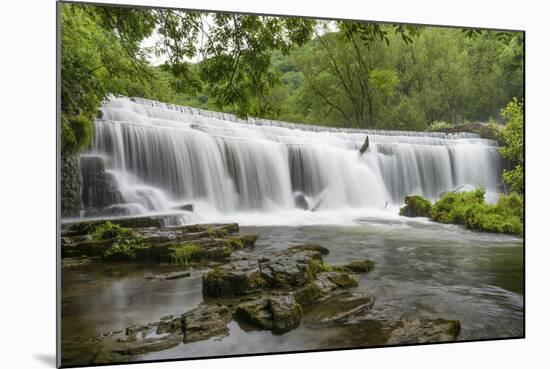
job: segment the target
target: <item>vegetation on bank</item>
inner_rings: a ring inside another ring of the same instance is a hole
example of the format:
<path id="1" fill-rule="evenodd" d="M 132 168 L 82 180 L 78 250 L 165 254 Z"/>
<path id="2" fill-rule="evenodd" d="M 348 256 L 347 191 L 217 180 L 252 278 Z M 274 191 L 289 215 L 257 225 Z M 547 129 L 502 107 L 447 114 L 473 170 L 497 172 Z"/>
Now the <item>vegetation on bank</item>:
<path id="1" fill-rule="evenodd" d="M 479 231 L 522 235 L 524 231 L 524 196 L 514 192 L 500 195 L 496 204 L 487 204 L 484 199 L 485 193 L 483 189 L 479 188 L 473 191 L 467 192 L 448 193 L 431 205 L 430 201 L 418 196 L 408 197 L 416 200 L 410 201 L 401 209 L 400 214 L 410 216 L 428 216 L 431 220 L 443 223 L 464 225 L 468 229 Z M 430 210 L 426 213 L 426 203 L 430 204 Z M 421 209 L 413 209 L 417 204 Z M 406 215 L 409 214 L 422 214 L 427 215 Z"/>
<path id="2" fill-rule="evenodd" d="M 407 195 L 405 198 L 405 206 L 400 209 L 400 215 L 412 217 L 425 217 L 429 216 L 431 209 L 431 202 L 418 195 L 412 195 L 414 196 Z"/>

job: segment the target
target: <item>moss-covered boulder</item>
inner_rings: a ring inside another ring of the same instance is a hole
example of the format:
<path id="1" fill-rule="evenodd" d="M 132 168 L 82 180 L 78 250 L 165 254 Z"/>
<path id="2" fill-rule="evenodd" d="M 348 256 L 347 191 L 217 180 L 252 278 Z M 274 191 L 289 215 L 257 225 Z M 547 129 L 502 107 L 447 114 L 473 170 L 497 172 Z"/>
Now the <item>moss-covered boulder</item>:
<path id="1" fill-rule="evenodd" d="M 405 206 L 401 208 L 399 214 L 403 216 L 414 217 L 429 217 L 432 205 L 430 201 L 420 196 L 416 195 L 407 195 L 405 198 Z"/>
<path id="2" fill-rule="evenodd" d="M 204 296 L 211 297 L 224 297 L 241 296 L 257 292 L 269 285 L 269 281 L 265 279 L 263 274 L 260 270 L 259 265 L 257 260 L 249 259 L 241 260 L 216 268 L 211 271 L 204 274 L 202 282 Z"/>
<path id="3" fill-rule="evenodd" d="M 235 314 L 237 319 L 261 329 L 270 330 L 276 333 L 284 333 L 298 326 L 302 317 L 302 309 L 293 296 L 294 295 L 277 295 L 269 297 L 264 297 L 243 302 L 238 305 Z"/>
<path id="4" fill-rule="evenodd" d="M 287 252 L 277 253 L 268 256 L 259 261 L 259 267 L 265 279 L 268 280 L 271 288 L 289 288 L 301 286 L 313 280 L 317 272 L 316 263 L 320 260 L 322 261 L 320 253 L 313 251 Z"/>

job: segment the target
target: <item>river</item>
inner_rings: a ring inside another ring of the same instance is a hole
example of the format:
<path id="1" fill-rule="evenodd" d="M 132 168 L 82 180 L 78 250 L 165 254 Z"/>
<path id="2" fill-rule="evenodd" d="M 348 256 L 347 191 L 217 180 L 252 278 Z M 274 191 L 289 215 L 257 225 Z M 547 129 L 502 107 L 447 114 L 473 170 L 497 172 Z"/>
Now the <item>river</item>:
<path id="1" fill-rule="evenodd" d="M 422 218 L 414 219 L 392 216 L 374 216 L 366 218 L 357 218 L 345 225 L 243 226 L 241 232 L 259 234 L 255 254 L 285 248 L 290 244 L 317 243 L 331 249 L 324 261 L 332 263 L 368 258 L 376 263 L 374 270 L 365 275 L 358 275 L 359 286 L 353 290 L 374 296 L 376 300 L 369 319 L 340 326 L 312 327 L 307 324 L 307 309 L 300 327 L 282 335 L 252 329 L 231 321 L 229 336 L 178 346 L 168 350 L 133 357 L 128 360 L 149 360 L 352 347 L 377 346 L 376 319 L 399 319 L 409 317 L 456 319 L 461 322 L 460 340 L 518 337 L 524 335 L 524 319 L 523 240 L 516 237 L 469 231 L 459 226 L 434 223 Z M 112 330 L 121 330 L 132 324 L 145 324 L 171 314 L 181 314 L 202 301 L 201 284 L 202 269 L 193 270 L 190 277 L 171 281 L 148 281 L 144 278 L 169 268 L 156 265 L 118 264 L 109 263 L 62 269 L 62 341 L 64 366 L 105 361 L 100 343 L 89 341 L 93 337 Z"/>

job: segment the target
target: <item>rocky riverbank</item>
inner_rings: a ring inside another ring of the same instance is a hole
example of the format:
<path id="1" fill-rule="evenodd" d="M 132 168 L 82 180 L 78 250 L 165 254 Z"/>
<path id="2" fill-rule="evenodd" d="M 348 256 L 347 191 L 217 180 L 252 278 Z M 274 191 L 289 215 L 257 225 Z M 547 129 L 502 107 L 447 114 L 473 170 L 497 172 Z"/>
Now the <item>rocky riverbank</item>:
<path id="1" fill-rule="evenodd" d="M 128 262 L 167 263 L 179 266 L 178 270 L 149 277 L 160 280 L 187 278 L 190 268 L 201 269 L 203 302 L 179 314 L 161 317 L 149 324 L 129 326 L 123 330 L 107 332 L 91 338 L 90 342 L 101 344 L 102 351 L 97 358 L 98 362 L 124 361 L 136 355 L 165 350 L 175 346 L 227 336 L 229 323 L 233 321 L 250 329 L 270 331 L 280 336 L 302 324 L 314 327 L 341 329 L 343 335 L 352 334 L 355 329 L 369 329 L 373 335 L 364 345 L 385 345 L 456 340 L 460 332 L 460 324 L 457 320 L 431 319 L 410 319 L 390 320 L 376 313 L 376 297 L 355 291 L 358 284 L 356 274 L 369 273 L 376 265 L 370 260 L 358 260 L 338 265 L 330 265 L 323 260 L 330 250 L 320 245 L 294 245 L 283 250 L 258 252 L 254 250 L 257 236 L 241 234 L 237 224 L 213 224 L 164 227 L 160 218 L 146 217 L 64 224 L 62 235 L 62 264 L 68 268 L 77 268 L 82 264 L 98 262 Z"/>

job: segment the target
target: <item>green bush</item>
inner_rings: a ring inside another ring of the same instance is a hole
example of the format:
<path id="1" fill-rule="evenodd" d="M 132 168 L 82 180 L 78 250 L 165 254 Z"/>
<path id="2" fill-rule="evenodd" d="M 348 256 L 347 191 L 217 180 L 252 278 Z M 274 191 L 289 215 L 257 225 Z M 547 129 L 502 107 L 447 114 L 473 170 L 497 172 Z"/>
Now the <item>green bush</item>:
<path id="1" fill-rule="evenodd" d="M 431 123 L 428 128 L 428 131 L 437 131 L 449 129 L 453 127 L 454 126 L 450 123 L 443 121 L 435 121 Z"/>
<path id="2" fill-rule="evenodd" d="M 447 193 L 444 197 L 437 201 L 435 203 L 432 207 L 430 214 L 431 219 L 439 222 L 453 224 L 465 224 L 467 210 L 474 205 L 483 204 L 485 191 L 479 188 L 471 192 L 451 193 Z"/>
<path id="3" fill-rule="evenodd" d="M 495 205 L 485 203 L 484 198 L 485 191 L 479 188 L 472 192 L 452 193 L 447 194 L 433 205 L 430 216 L 431 219 L 442 223 L 463 224 L 469 229 L 488 232 L 516 234 L 522 234 L 524 217 L 523 212 L 523 196 L 516 193 L 512 193 L 508 195 L 501 194 L 498 201 Z"/>
<path id="4" fill-rule="evenodd" d="M 416 195 L 411 196 L 407 195 L 405 198 L 405 206 L 400 209 L 400 215 L 412 217 L 429 217 L 431 209 L 432 206 L 430 201 L 420 196 Z"/>

